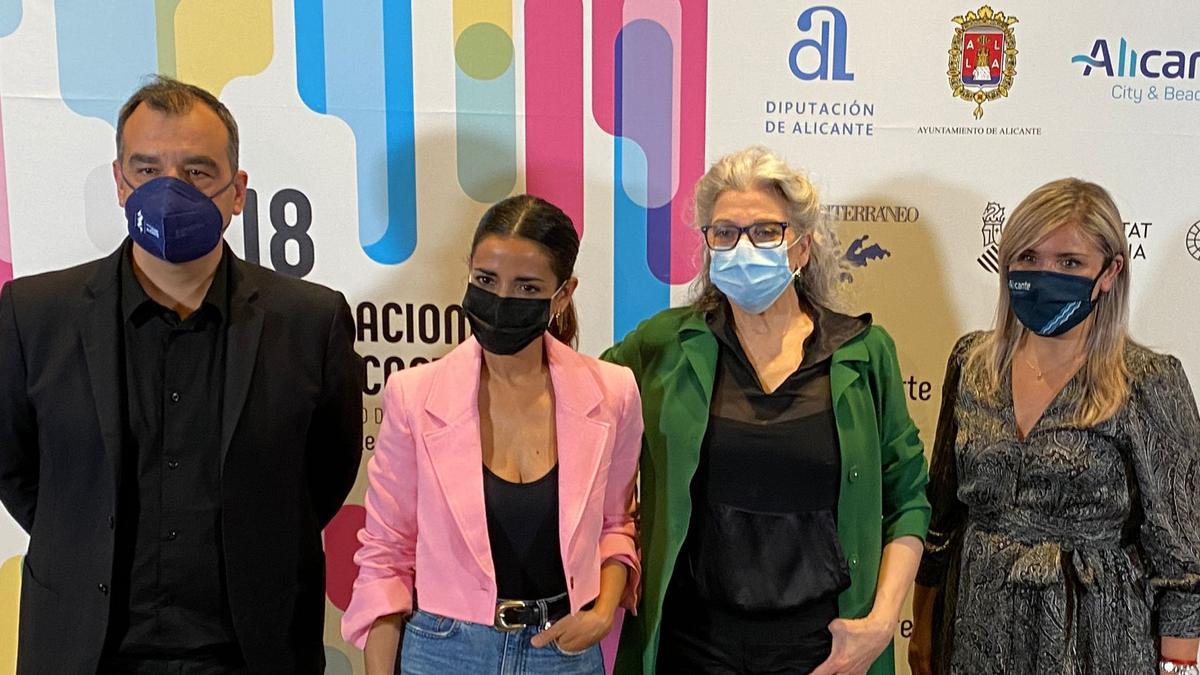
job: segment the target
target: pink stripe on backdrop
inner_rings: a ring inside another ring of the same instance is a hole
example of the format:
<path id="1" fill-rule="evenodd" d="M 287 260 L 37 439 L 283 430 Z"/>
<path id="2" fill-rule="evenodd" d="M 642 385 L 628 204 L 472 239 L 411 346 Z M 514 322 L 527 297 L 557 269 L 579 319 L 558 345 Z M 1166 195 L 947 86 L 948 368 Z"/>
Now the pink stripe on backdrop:
<path id="1" fill-rule="evenodd" d="M 622 27 L 622 12 L 623 0 L 594 0 L 592 10 L 592 114 L 598 126 L 610 135 L 616 135 L 615 112 L 615 49 L 617 37 Z"/>
<path id="2" fill-rule="evenodd" d="M 10 280 L 13 274 L 8 202 L 3 137 L 2 109 L 0 109 L 0 286 Z"/>
<path id="3" fill-rule="evenodd" d="M 677 0 L 626 0 L 622 13 L 623 25 L 627 26 L 632 22 L 642 19 L 653 21 L 662 27 L 670 38 L 672 44 L 671 97 L 671 159 L 677 159 L 680 153 L 681 53 L 682 36 L 681 32 L 681 8 Z M 671 169 L 670 195 L 675 195 L 680 187 L 680 180 L 678 163 L 672 160 Z M 652 203 L 647 206 L 657 207 L 665 204 Z M 637 67 L 636 64 L 625 63 L 627 67 Z"/>
<path id="4" fill-rule="evenodd" d="M 583 163 L 583 128 L 584 108 L 583 85 L 583 8 L 580 0 L 527 0 L 524 6 L 526 191 L 557 204 L 571 218 L 579 235 L 583 235 L 584 178 Z"/>
<path id="5" fill-rule="evenodd" d="M 681 68 L 679 117 L 678 174 L 679 186 L 672 201 L 671 211 L 672 225 L 671 266 L 670 283 L 677 284 L 692 281 L 699 269 L 699 257 L 696 253 L 700 244 L 699 236 L 691 225 L 692 199 L 695 184 L 705 172 L 705 157 L 707 42 L 707 0 L 689 0 L 683 3 L 681 25 L 682 38 L 679 42 Z"/>

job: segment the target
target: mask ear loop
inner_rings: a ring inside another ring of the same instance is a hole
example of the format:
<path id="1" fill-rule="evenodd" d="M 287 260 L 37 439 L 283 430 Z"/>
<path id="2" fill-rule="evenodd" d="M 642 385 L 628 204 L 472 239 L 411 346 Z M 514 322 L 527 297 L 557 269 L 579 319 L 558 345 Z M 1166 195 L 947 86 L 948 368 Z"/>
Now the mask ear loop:
<path id="1" fill-rule="evenodd" d="M 556 324 L 561 330 L 561 312 L 555 312 L 552 316 L 547 325 Z M 568 279 L 563 281 L 550 297 L 550 301 L 553 302 L 553 300 L 564 288 L 570 279 L 568 276 Z"/>
<path id="2" fill-rule="evenodd" d="M 1106 256 L 1104 264 L 1099 272 L 1093 280 L 1092 287 L 1094 290 L 1100 279 L 1106 272 L 1111 264 L 1115 260 L 1115 256 Z M 1103 292 L 1099 295 L 1103 296 Z M 1099 301 L 1099 296 L 1097 298 Z"/>
<path id="3" fill-rule="evenodd" d="M 798 238 L 790 244 L 785 246 L 785 250 L 789 250 L 796 245 L 805 237 L 810 237 L 810 249 L 812 244 L 812 233 L 810 232 Z M 799 266 L 797 269 L 791 272 L 791 276 L 796 279 L 800 279 L 803 271 L 803 266 Z M 790 268 L 790 260 L 789 262 L 789 270 Z"/>

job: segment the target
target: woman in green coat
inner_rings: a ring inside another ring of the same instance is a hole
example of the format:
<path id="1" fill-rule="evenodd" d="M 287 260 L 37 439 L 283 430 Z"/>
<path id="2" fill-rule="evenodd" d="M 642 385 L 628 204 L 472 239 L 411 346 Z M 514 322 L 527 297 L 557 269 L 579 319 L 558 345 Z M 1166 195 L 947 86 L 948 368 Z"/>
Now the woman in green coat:
<path id="1" fill-rule="evenodd" d="M 915 575 L 928 522 L 927 468 L 917 430 L 908 414 L 892 339 L 866 315 L 850 316 L 834 311 L 841 264 L 836 237 L 822 218 L 815 190 L 805 177 L 764 148 L 750 148 L 720 159 L 697 184 L 694 214 L 706 242 L 705 265 L 694 305 L 659 312 L 602 357 L 633 369 L 641 390 L 645 428 L 640 487 L 644 591 L 639 614 L 626 619 L 617 660 L 618 673 L 816 673 L 820 675 L 893 673 L 892 641 L 902 604 Z"/>

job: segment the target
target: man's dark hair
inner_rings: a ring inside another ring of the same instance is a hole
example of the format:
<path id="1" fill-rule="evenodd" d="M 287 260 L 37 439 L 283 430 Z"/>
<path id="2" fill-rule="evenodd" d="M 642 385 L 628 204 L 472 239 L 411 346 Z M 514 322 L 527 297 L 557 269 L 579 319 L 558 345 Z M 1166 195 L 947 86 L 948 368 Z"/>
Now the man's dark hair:
<path id="1" fill-rule="evenodd" d="M 187 113 L 198 100 L 215 112 L 222 122 L 228 133 L 227 153 L 232 171 L 236 172 L 238 168 L 239 138 L 237 124 L 227 107 L 214 96 L 202 88 L 162 75 L 155 75 L 149 83 L 141 87 L 124 103 L 119 112 L 116 130 L 116 138 L 118 161 L 123 160 L 123 134 L 125 123 L 139 105 L 143 103 L 152 109 L 172 115 L 181 115 Z"/>

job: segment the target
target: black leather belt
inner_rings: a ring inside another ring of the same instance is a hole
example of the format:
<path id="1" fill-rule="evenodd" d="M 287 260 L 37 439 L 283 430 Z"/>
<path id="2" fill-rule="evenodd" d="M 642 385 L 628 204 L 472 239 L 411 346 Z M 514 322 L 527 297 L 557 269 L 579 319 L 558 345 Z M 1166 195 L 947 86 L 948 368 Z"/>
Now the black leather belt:
<path id="1" fill-rule="evenodd" d="M 509 632 L 519 630 L 528 626 L 544 626 L 570 614 L 570 601 L 567 592 L 554 597 L 540 600 L 501 600 L 497 602 L 494 621 L 494 627 L 502 631 Z"/>

